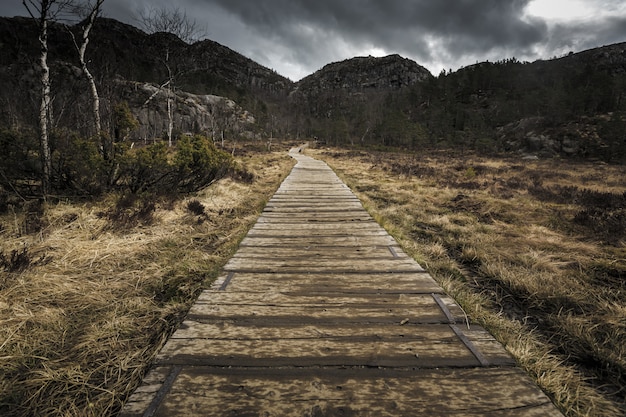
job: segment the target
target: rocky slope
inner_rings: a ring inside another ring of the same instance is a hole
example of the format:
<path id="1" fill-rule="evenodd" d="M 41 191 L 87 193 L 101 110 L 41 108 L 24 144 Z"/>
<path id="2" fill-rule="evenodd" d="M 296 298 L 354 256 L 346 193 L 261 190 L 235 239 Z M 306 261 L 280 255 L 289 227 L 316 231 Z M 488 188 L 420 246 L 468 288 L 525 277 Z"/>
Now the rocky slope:
<path id="1" fill-rule="evenodd" d="M 167 123 L 166 89 L 156 91 L 169 80 L 169 69 L 173 75 L 174 128 L 179 132 L 212 132 L 226 127 L 236 134 L 247 132 L 251 134 L 257 130 L 254 117 L 246 108 L 263 101 L 283 97 L 294 87 L 291 81 L 224 46 L 208 40 L 188 45 L 173 35 L 164 33 L 148 34 L 132 26 L 110 19 L 101 18 L 94 27 L 87 53 L 90 70 L 97 80 L 102 102 L 103 120 L 105 125 L 109 119 L 107 112 L 118 102 L 127 101 L 141 126 L 134 134 L 138 139 L 161 137 Z M 0 111 L 0 127 L 14 127 L 35 124 L 38 89 L 37 66 L 38 48 L 36 28 L 31 19 L 21 18 L 0 18 L 0 80 L 4 87 L 0 92 L 0 102 L 7 103 Z M 49 43 L 49 62 L 52 69 L 52 85 L 56 97 L 54 111 L 56 125 L 78 128 L 89 124 L 89 116 L 80 110 L 88 107 L 87 90 L 67 28 L 57 23 L 50 26 Z M 155 93 L 154 99 L 146 104 L 147 97 Z"/>
<path id="2" fill-rule="evenodd" d="M 320 70 L 298 82 L 297 87 L 300 93 L 316 96 L 323 92 L 330 91 L 365 92 L 371 90 L 398 90 L 432 78 L 432 76 L 428 70 L 410 59 L 404 58 L 396 54 L 380 58 L 372 57 L 358 57 L 339 62 L 328 64 Z"/>

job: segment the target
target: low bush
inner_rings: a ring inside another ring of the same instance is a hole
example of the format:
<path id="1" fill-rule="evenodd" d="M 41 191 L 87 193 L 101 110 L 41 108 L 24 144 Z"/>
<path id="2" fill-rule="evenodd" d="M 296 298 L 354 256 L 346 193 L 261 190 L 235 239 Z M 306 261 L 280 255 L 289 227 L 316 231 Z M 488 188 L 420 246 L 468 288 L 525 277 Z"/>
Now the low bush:
<path id="1" fill-rule="evenodd" d="M 254 180 L 254 176 L 245 170 L 237 168 L 231 155 L 216 148 L 212 141 L 201 135 L 183 136 L 173 148 L 162 141 L 146 146 L 133 146 L 120 136 L 113 142 L 105 136 L 85 139 L 72 132 L 59 130 L 52 133 L 51 138 L 52 174 L 50 183 L 53 193 L 64 195 L 97 196 L 109 191 L 128 191 L 132 193 L 177 194 L 198 191 L 228 174 L 245 183 Z M 11 191 L 25 196 L 36 195 L 40 192 L 41 167 L 37 137 L 33 132 L 0 131 L 0 149 L 5 157 L 0 160 L 0 187 L 7 192 Z"/>
<path id="2" fill-rule="evenodd" d="M 119 182 L 124 185 L 133 193 L 147 192 L 161 194 L 195 192 L 207 186 L 226 175 L 234 165 L 232 157 L 228 154 L 216 148 L 210 139 L 197 135 L 192 137 L 183 137 L 178 143 L 175 149 L 168 148 L 166 142 L 160 142 L 141 148 L 130 150 L 121 158 Z"/>
<path id="3" fill-rule="evenodd" d="M 197 191 L 205 187 L 229 173 L 234 164 L 232 157 L 227 153 L 216 148 L 212 141 L 203 136 L 196 135 L 192 137 L 185 136 L 178 142 L 177 151 L 173 159 L 173 165 L 175 169 L 174 182 L 170 185 L 174 187 L 180 192 L 192 192 Z"/>
<path id="4" fill-rule="evenodd" d="M 199 216 L 205 215 L 205 206 L 195 198 L 187 203 L 187 210 L 191 212 L 193 214 Z"/>
<path id="5" fill-rule="evenodd" d="M 28 195 L 32 194 L 32 187 L 41 175 L 38 141 L 34 132 L 30 131 L 22 131 L 0 130 L 0 152 L 2 156 L 0 159 L 0 186 L 6 190 L 11 190 Z"/>
<path id="6" fill-rule="evenodd" d="M 154 220 L 154 215 L 157 206 L 154 195 L 147 194 L 143 195 L 129 193 L 121 196 L 113 207 L 107 211 L 99 213 L 99 217 L 109 220 L 109 228 L 119 230 L 133 227 L 141 225 L 146 226 L 153 224 Z"/>
<path id="7" fill-rule="evenodd" d="M 106 190 L 108 183 L 108 174 L 106 162 L 103 158 L 98 144 L 95 139 L 85 139 L 72 132 L 55 132 L 53 137 L 55 146 L 52 155 L 53 179 L 53 186 L 59 191 L 72 194 L 96 196 Z"/>

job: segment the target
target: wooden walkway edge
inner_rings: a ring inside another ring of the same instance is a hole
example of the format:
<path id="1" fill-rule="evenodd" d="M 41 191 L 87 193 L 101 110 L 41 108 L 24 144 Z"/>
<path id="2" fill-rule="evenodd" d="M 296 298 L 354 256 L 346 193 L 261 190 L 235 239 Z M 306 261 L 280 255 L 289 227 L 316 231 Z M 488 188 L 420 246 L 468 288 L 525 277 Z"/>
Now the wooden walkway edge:
<path id="1" fill-rule="evenodd" d="M 323 163 L 291 150 L 298 163 L 275 194 L 212 289 L 203 292 L 184 321 L 159 354 L 152 369 L 121 411 L 122 417 L 187 416 L 507 416 L 563 416 L 531 379 L 518 367 L 502 346 L 480 326 L 468 324 L 462 311 L 422 267 L 404 253 L 397 243 L 371 218 L 348 187 Z"/>

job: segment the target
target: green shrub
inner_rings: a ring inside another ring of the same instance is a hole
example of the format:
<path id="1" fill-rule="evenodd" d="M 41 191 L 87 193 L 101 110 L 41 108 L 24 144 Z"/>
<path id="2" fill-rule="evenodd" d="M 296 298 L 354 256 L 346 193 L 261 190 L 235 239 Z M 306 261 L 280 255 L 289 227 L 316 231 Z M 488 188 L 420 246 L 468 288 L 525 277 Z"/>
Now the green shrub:
<path id="1" fill-rule="evenodd" d="M 150 192 L 164 190 L 171 181 L 173 169 L 168 159 L 168 148 L 166 142 L 158 142 L 148 146 L 129 150 L 121 158 L 121 166 L 123 182 L 129 189 L 133 193 L 149 191 Z"/>
<path id="2" fill-rule="evenodd" d="M 216 148 L 208 138 L 202 136 L 184 137 L 178 141 L 176 148 L 169 148 L 165 142 L 160 142 L 144 147 L 129 150 L 119 158 L 120 164 L 120 183 L 125 185 L 132 193 L 141 193 L 146 192 L 160 194 L 173 194 L 193 192 L 200 190 L 228 173 L 234 165 L 232 157 L 228 154 Z"/>
<path id="3" fill-rule="evenodd" d="M 231 155 L 216 148 L 212 141 L 203 136 L 198 135 L 191 137 L 183 137 L 178 143 L 178 147 L 177 152 L 174 158 L 174 164 L 176 171 L 176 177 L 175 186 L 178 192 L 192 192 L 197 191 L 205 187 L 226 175 L 234 165 Z"/>
<path id="4" fill-rule="evenodd" d="M 75 194 L 86 195 L 100 195 L 108 186 L 106 165 L 102 157 L 97 139 L 85 139 L 74 133 L 56 132 L 53 138 L 55 147 L 52 153 L 52 162 L 54 177 L 54 187 L 60 190 L 69 191 Z"/>
<path id="5" fill-rule="evenodd" d="M 0 165 L 0 184 L 6 189 L 18 189 L 25 192 L 29 190 L 19 189 L 30 181 L 39 179 L 41 176 L 41 163 L 39 159 L 39 146 L 37 138 L 33 131 L 0 130 Z"/>
<path id="6" fill-rule="evenodd" d="M 176 147 L 169 148 L 165 142 L 158 142 L 148 146 L 133 147 L 125 141 L 111 141 L 107 135 L 85 139 L 75 133 L 66 131 L 55 131 L 51 137 L 52 159 L 52 187 L 63 194 L 96 196 L 109 191 L 129 191 L 134 194 L 141 193 L 171 195 L 198 191 L 233 171 L 234 163 L 231 155 L 216 148 L 211 140 L 203 136 L 182 137 Z M 13 131 L 0 131 L 0 150 L 6 157 L 0 158 L 0 191 L 16 191 L 25 195 L 36 193 L 41 175 L 38 146 L 36 135 Z M 131 123 L 123 119 L 120 123 L 125 131 L 131 128 Z M 243 171 L 239 175 L 248 180 Z"/>

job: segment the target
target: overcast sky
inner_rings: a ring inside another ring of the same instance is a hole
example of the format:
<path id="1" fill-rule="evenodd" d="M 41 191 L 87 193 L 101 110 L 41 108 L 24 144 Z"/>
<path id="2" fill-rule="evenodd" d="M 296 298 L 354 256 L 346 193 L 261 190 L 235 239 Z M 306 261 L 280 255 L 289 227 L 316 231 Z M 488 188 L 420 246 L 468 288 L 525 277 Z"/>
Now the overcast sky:
<path id="1" fill-rule="evenodd" d="M 533 61 L 619 42 L 626 42 L 626 1 L 622 0 L 177 0 L 105 0 L 104 11 L 106 16 L 138 26 L 137 18 L 143 9 L 179 7 L 204 30 L 208 38 L 220 43 L 295 81 L 314 72 L 329 63 L 357 56 L 383 56 L 396 53 L 414 60 L 437 75 L 444 69 L 455 69 L 478 62 L 515 57 L 519 60 Z M 20 0 L 0 0 L 0 16 L 26 15 Z"/>

